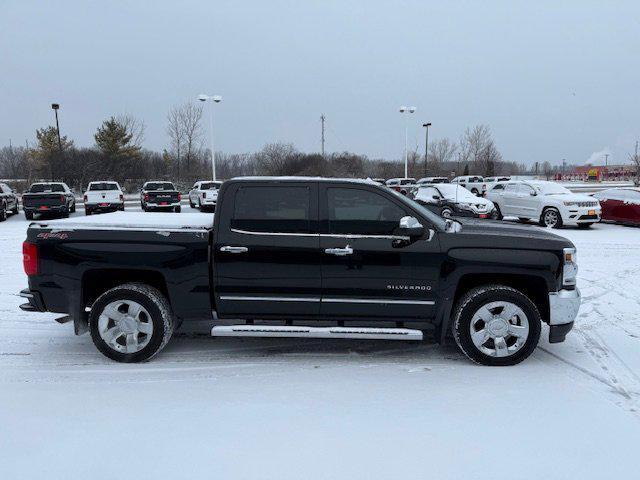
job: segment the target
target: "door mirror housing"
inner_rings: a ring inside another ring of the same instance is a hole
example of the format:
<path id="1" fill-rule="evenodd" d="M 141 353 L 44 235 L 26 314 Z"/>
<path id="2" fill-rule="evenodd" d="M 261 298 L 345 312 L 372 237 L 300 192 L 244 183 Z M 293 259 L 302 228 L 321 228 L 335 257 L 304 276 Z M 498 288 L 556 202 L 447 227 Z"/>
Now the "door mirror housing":
<path id="1" fill-rule="evenodd" d="M 530 193 L 530 196 L 537 196 L 537 192 L 534 190 L 533 189 Z"/>
<path id="2" fill-rule="evenodd" d="M 431 197 L 435 200 L 440 200 L 440 196 L 436 195 L 434 195 Z"/>
<path id="3" fill-rule="evenodd" d="M 400 219 L 399 225 L 396 231 L 397 235 L 412 237 L 418 237 L 423 235 L 425 230 L 424 226 L 413 216 L 405 216 Z"/>

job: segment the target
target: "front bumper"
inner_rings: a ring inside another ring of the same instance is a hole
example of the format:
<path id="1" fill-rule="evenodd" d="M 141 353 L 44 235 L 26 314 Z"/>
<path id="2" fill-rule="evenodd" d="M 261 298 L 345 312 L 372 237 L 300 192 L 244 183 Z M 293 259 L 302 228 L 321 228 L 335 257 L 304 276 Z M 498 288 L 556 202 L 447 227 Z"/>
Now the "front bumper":
<path id="1" fill-rule="evenodd" d="M 577 288 L 573 290 L 566 290 L 562 289 L 557 292 L 549 292 L 549 298 L 550 316 L 549 320 L 550 330 L 549 339 L 550 343 L 556 343 L 563 342 L 567 334 L 572 328 L 580 307 L 581 299 L 580 291 Z"/>
<path id="2" fill-rule="evenodd" d="M 572 223 L 576 224 L 583 223 L 595 223 L 601 221 L 601 207 L 575 207 L 571 206 L 569 207 L 565 207 L 568 211 L 567 220 L 563 223 Z"/>

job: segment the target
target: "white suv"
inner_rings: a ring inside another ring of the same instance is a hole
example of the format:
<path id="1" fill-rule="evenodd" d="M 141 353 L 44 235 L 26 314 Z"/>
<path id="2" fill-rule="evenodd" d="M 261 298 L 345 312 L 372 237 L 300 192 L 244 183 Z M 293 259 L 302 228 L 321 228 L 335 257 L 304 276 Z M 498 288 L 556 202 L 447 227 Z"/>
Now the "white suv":
<path id="1" fill-rule="evenodd" d="M 198 181 L 193 186 L 189 193 L 189 203 L 192 209 L 198 207 L 201 211 L 210 210 L 214 211 L 217 203 L 218 193 L 222 182 L 218 181 Z"/>
<path id="2" fill-rule="evenodd" d="M 546 181 L 512 181 L 503 183 L 497 183 L 485 196 L 495 204 L 499 218 L 506 216 L 516 216 L 522 221 L 534 220 L 543 226 L 559 228 L 565 225 L 577 225 L 583 228 L 587 228 L 601 219 L 601 208 L 599 202 L 592 197 L 582 194 L 573 193 L 558 183 Z"/>

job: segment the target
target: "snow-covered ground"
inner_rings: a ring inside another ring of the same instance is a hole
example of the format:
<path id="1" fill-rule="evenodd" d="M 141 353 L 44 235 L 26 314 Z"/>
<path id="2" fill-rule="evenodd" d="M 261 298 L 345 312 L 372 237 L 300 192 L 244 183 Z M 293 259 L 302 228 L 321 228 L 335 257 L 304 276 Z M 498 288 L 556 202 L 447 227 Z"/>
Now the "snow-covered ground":
<path id="1" fill-rule="evenodd" d="M 631 478 L 638 476 L 640 426 L 640 229 L 601 224 L 590 230 L 561 230 L 579 247 L 579 283 L 584 300 L 575 329 L 564 344 L 549 345 L 545 338 L 531 358 L 513 368 L 486 368 L 469 363 L 455 347 L 395 342 L 328 340 L 214 338 L 181 334 L 151 363 L 125 366 L 109 361 L 95 350 L 88 336 L 74 337 L 71 325 L 56 325 L 53 315 L 22 313 L 16 293 L 27 285 L 20 258 L 27 223 L 21 214 L 0 225 L 0 479 L 212 478 L 227 479 L 425 479 L 576 479 Z"/>

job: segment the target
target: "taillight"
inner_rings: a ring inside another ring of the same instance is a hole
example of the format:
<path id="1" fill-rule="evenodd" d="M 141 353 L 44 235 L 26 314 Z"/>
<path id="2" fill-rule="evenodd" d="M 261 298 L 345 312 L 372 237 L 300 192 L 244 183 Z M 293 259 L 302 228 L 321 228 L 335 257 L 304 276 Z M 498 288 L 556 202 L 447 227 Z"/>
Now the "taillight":
<path id="1" fill-rule="evenodd" d="M 88 200 L 88 198 L 86 194 L 83 196 L 84 199 L 85 204 Z"/>
<path id="2" fill-rule="evenodd" d="M 63 204 L 65 202 L 65 198 L 64 195 L 62 195 L 60 196 L 60 200 Z"/>
<path id="3" fill-rule="evenodd" d="M 124 202 L 122 201 L 124 201 L 124 197 L 123 194 L 120 194 L 119 197 L 120 201 Z"/>
<path id="4" fill-rule="evenodd" d="M 181 194 L 182 193 L 178 192 L 178 201 L 181 201 Z"/>
<path id="5" fill-rule="evenodd" d="M 23 244 L 23 265 L 25 273 L 29 276 L 38 274 L 38 250 L 36 245 L 25 241 Z"/>
<path id="6" fill-rule="evenodd" d="M 146 194 L 145 192 L 144 197 L 144 201 L 147 202 L 148 202 L 149 198 L 149 194 Z"/>

